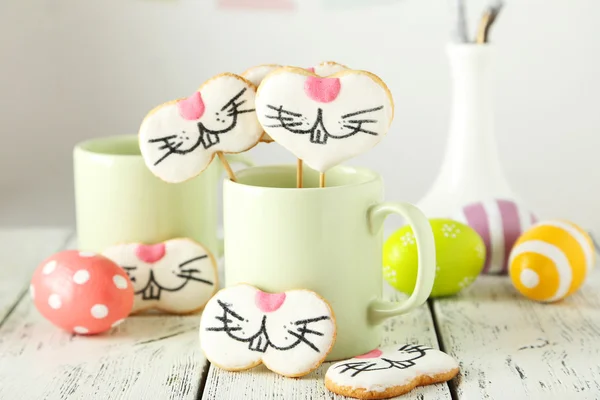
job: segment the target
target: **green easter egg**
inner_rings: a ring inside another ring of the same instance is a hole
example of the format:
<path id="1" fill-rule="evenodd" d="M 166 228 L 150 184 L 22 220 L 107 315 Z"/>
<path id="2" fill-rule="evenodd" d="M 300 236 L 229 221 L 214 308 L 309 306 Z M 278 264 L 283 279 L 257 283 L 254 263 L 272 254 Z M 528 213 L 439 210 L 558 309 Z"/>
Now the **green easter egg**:
<path id="1" fill-rule="evenodd" d="M 486 249 L 483 241 L 477 232 L 467 225 L 448 219 L 431 219 L 430 222 L 435 239 L 437 264 L 436 275 L 431 296 L 436 297 L 452 295 L 467 287 L 477 278 L 484 266 L 486 255 Z M 409 295 L 413 292 L 416 283 L 418 263 L 417 256 L 417 245 L 411 226 L 405 226 L 397 231 L 388 238 L 384 245 L 383 252 L 383 269 L 384 277 L 389 284 L 396 289 Z"/>

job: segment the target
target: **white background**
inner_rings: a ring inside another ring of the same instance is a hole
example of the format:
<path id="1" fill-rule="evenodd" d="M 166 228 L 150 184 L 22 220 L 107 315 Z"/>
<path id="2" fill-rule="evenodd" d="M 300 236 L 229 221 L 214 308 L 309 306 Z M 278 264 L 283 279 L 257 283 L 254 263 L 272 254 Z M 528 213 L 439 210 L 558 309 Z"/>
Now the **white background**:
<path id="1" fill-rule="evenodd" d="M 369 7 L 323 7 L 326 2 L 341 4 L 342 0 L 299 0 L 296 12 L 235 11 L 217 9 L 216 0 L 0 0 L 0 225 L 65 225 L 74 223 L 71 148 L 78 141 L 92 137 L 135 132 L 148 109 L 167 100 L 188 95 L 206 79 L 223 71 L 239 72 L 258 63 L 278 63 L 307 66 L 329 59 L 377 73 L 389 84 L 398 108 L 391 132 L 378 147 L 349 163 L 374 168 L 384 176 L 388 199 L 417 202 L 431 184 L 440 165 L 446 140 L 450 95 L 449 73 L 445 52 L 449 29 L 448 5 L 442 0 L 361 1 Z M 495 86 L 496 134 L 501 161 L 511 186 L 544 218 L 555 217 L 569 218 L 589 229 L 600 230 L 600 170 L 597 158 L 600 136 L 600 0 L 516 0 L 508 2 L 491 34 L 496 47 Z M 260 163 L 295 162 L 291 155 L 275 144 L 258 146 L 249 153 Z M 471 31 L 484 4 L 483 0 L 470 0 Z"/>

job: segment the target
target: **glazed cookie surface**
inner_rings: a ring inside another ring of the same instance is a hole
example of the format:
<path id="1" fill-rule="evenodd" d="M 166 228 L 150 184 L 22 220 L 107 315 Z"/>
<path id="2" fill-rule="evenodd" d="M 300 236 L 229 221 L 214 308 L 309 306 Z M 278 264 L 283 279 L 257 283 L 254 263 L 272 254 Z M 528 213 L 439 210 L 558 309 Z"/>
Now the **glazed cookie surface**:
<path id="1" fill-rule="evenodd" d="M 175 183 L 182 182 L 194 177 L 207 168 L 217 152 L 230 153 L 237 153 L 245 151 L 256 145 L 264 132 L 257 119 L 254 108 L 256 89 L 252 83 L 241 76 L 226 73 L 217 76 L 204 83 L 197 92 L 193 93 L 189 98 L 172 101 L 157 107 L 148 114 L 140 126 L 139 141 L 140 149 L 146 165 L 154 175 L 167 182 Z"/>
<path id="2" fill-rule="evenodd" d="M 366 354 L 331 365 L 326 373 L 325 382 L 327 389 L 341 395 L 362 399 L 385 399 L 405 394 L 416 387 L 448 381 L 458 375 L 459 367 L 457 361 L 441 351 L 420 345 L 399 344 L 374 350 Z"/>
<path id="3" fill-rule="evenodd" d="M 202 315 L 200 325 L 200 339 L 201 347 L 208 360 L 220 368 L 231 371 L 237 371 L 249 369 L 262 363 L 269 369 L 279 374 L 290 377 L 298 377 L 308 374 L 322 363 L 334 344 L 336 333 L 335 319 L 330 305 L 316 293 L 308 290 L 293 290 L 275 294 L 267 293 L 247 284 L 241 284 L 220 290 L 207 304 Z"/>
<path id="4" fill-rule="evenodd" d="M 147 309 L 156 309 L 175 314 L 186 314 L 201 310 L 218 288 L 218 277 L 216 261 L 211 253 L 201 245 L 189 239 L 182 238 L 169 240 L 165 242 L 152 245 L 134 243 L 112 246 L 104 251 L 103 255 L 117 264 L 126 271 L 133 285 L 135 294 L 132 314 Z"/>
<path id="5" fill-rule="evenodd" d="M 301 68 L 285 67 L 270 73 L 262 82 L 257 93 L 256 102 L 256 110 L 258 118 L 266 133 L 310 167 L 321 172 L 368 150 L 380 142 L 387 132 L 392 121 L 394 108 L 391 94 L 385 84 L 375 75 L 365 71 L 345 70 L 325 77 Z"/>
<path id="6" fill-rule="evenodd" d="M 251 68 L 243 72 L 241 76 L 247 79 L 257 87 L 258 87 L 267 75 L 276 70 L 284 66 L 277 64 L 263 64 Z M 308 71 L 320 76 L 326 76 L 348 69 L 346 66 L 332 61 L 327 61 L 321 63 L 314 67 L 307 68 Z M 267 133 L 264 133 L 261 139 L 262 142 L 270 143 L 274 141 Z"/>

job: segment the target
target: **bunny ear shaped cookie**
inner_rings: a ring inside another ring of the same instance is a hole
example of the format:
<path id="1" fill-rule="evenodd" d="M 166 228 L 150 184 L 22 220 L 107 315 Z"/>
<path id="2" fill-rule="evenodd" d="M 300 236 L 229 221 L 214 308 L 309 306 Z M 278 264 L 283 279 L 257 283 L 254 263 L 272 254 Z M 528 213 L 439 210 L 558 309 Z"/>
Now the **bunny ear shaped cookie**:
<path id="1" fill-rule="evenodd" d="M 186 99 L 180 99 L 166 103 L 152 110 L 143 121 L 139 133 L 140 149 L 145 162 L 150 171 L 164 181 L 175 183 L 182 182 L 194 177 L 207 168 L 216 153 L 237 153 L 245 151 L 256 145 L 264 132 L 257 120 L 254 107 L 256 91 L 255 86 L 245 78 L 227 73 L 216 76 L 204 83 L 199 90 Z"/>
<path id="2" fill-rule="evenodd" d="M 262 81 L 256 97 L 256 108 L 257 116 L 266 133 L 312 168 L 323 173 L 330 168 L 367 150 L 379 143 L 386 134 L 393 119 L 394 108 L 391 94 L 386 85 L 374 74 L 364 71 L 346 70 L 324 77 L 300 68 L 285 67 L 271 73 Z"/>
<path id="3" fill-rule="evenodd" d="M 317 75 L 324 77 L 349 69 L 347 66 L 331 61 L 325 61 L 314 67 L 307 69 Z"/>
<path id="4" fill-rule="evenodd" d="M 253 84 L 258 87 L 264 78 L 270 73 L 283 66 L 276 64 L 263 64 L 251 68 L 243 72 L 241 76 L 249 80 Z M 267 134 L 262 135 L 261 142 L 270 143 L 274 140 Z"/>

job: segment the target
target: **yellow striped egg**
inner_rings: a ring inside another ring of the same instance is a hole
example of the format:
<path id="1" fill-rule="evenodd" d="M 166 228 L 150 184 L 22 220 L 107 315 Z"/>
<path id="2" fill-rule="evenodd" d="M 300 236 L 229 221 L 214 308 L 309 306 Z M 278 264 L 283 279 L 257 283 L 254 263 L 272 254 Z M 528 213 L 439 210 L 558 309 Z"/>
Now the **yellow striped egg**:
<path id="1" fill-rule="evenodd" d="M 520 293 L 533 300 L 548 302 L 557 301 L 570 295 L 579 289 L 595 263 L 595 256 L 593 242 L 587 233 L 576 225 L 567 221 L 553 220 L 538 223 L 522 234 L 516 242 L 510 254 L 509 263 L 509 273 L 514 286 Z"/>

